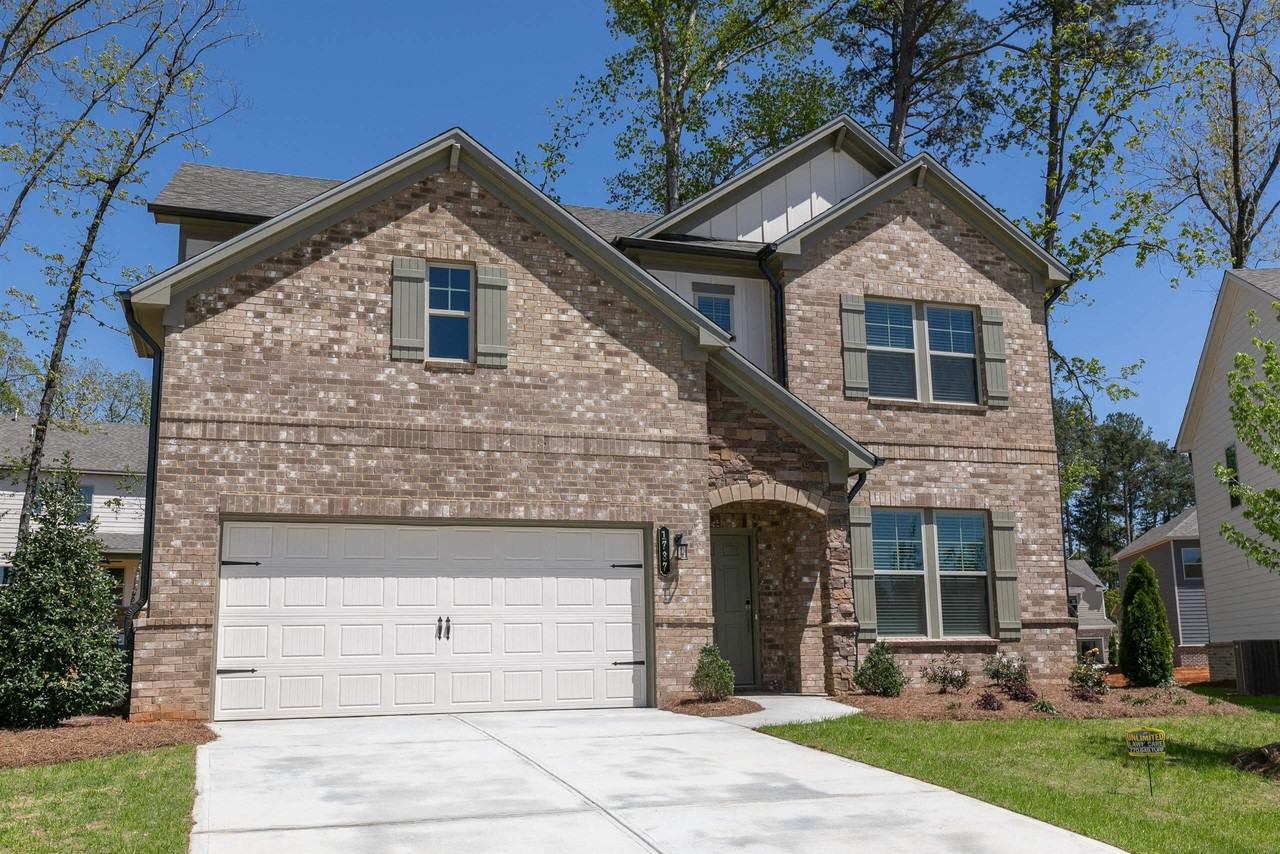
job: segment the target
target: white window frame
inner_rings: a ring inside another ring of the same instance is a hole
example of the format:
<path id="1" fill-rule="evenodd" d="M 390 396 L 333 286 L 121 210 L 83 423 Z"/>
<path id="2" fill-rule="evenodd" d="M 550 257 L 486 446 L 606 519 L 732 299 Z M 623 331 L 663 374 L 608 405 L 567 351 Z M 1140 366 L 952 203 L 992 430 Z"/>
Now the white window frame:
<path id="1" fill-rule="evenodd" d="M 911 354 L 914 367 L 916 392 L 913 397 L 902 397 L 878 395 L 869 391 L 870 398 L 874 400 L 897 402 L 923 402 L 922 392 L 919 344 L 920 338 L 919 305 L 907 300 L 877 297 L 865 297 L 864 302 L 864 318 L 868 303 L 877 303 L 895 305 L 905 305 L 910 309 L 912 318 L 912 348 L 906 348 L 883 345 L 874 345 L 870 343 L 870 335 L 867 336 L 868 359 L 873 352 L 882 352 L 894 354 Z M 868 386 L 870 390 L 870 378 L 868 374 Z"/>
<path id="2" fill-rule="evenodd" d="M 476 345 L 475 341 L 476 275 L 475 269 L 472 265 L 442 262 L 428 261 L 425 288 L 425 313 L 423 332 L 423 355 L 426 362 L 454 364 L 474 364 Z M 430 273 L 433 268 L 455 269 L 466 270 L 469 274 L 469 311 L 461 311 L 449 309 L 432 309 L 431 304 L 431 294 Z M 445 317 L 463 317 L 467 319 L 468 327 L 468 356 L 463 358 L 435 356 L 431 355 L 430 327 L 432 316 Z"/>
<path id="3" fill-rule="evenodd" d="M 921 519 L 923 569 L 919 571 L 911 570 L 874 570 L 874 575 L 923 575 L 925 592 L 925 619 L 926 635 L 904 635 L 886 634 L 882 628 L 878 633 L 884 637 L 907 639 L 927 639 L 948 642 L 963 642 L 970 639 L 991 639 L 995 618 L 994 612 L 992 527 L 987 511 L 977 510 L 876 506 L 871 511 L 918 513 Z M 943 627 L 941 578 L 949 576 L 972 577 L 981 575 L 986 581 L 987 620 L 988 632 L 980 635 L 946 635 Z M 941 570 L 936 521 L 939 515 L 969 515 L 981 517 L 986 547 L 986 569 L 981 572 L 974 570 Z"/>
<path id="4" fill-rule="evenodd" d="M 923 374 L 926 379 L 927 400 L 935 405 L 948 406 L 971 407 L 981 404 L 983 399 L 982 377 L 979 368 L 978 353 L 980 333 L 980 326 L 978 314 L 971 306 L 965 305 L 931 302 L 921 304 L 920 319 L 925 345 L 925 357 L 923 361 Z M 934 398 L 932 386 L 932 359 L 935 355 L 943 357 L 966 358 L 972 360 L 975 380 L 975 399 L 971 401 L 941 401 Z M 962 311 L 969 314 L 973 325 L 974 352 L 970 354 L 950 351 L 933 351 L 929 338 L 928 308 L 942 309 L 952 311 Z"/>
<path id="5" fill-rule="evenodd" d="M 93 507 L 93 503 L 95 495 L 95 488 L 91 485 L 86 485 L 82 484 L 79 488 L 81 500 L 81 514 L 77 518 L 78 523 L 84 524 L 91 520 L 94 516 Z"/>
<path id="6" fill-rule="evenodd" d="M 1182 575 L 1185 580 L 1203 581 L 1204 577 L 1203 570 L 1203 554 L 1200 547 L 1193 547 L 1185 546 L 1179 548 L 1179 555 L 1182 567 Z M 1192 576 L 1187 573 L 1186 569 L 1189 564 L 1186 558 L 1187 551 L 1194 551 L 1199 554 L 1199 560 L 1190 563 L 1201 568 L 1198 575 Z"/>
<path id="7" fill-rule="evenodd" d="M 925 635 L 887 635 L 892 637 L 907 638 L 928 637 L 929 623 L 929 603 L 928 550 L 927 521 L 924 511 L 918 508 L 878 507 L 872 509 L 873 514 L 879 512 L 905 514 L 914 514 L 920 517 L 921 545 L 921 568 L 917 570 L 905 570 L 901 569 L 883 570 L 874 567 L 874 532 L 872 541 L 874 577 L 921 577 L 925 602 Z"/>
<path id="8" fill-rule="evenodd" d="M 729 324 L 728 328 L 720 327 L 730 335 L 735 335 L 736 319 L 736 312 L 733 294 L 708 293 L 694 292 L 695 307 L 705 317 L 715 323 L 717 322 L 704 312 L 699 304 L 700 300 L 721 300 L 728 306 L 728 318 Z"/>
<path id="9" fill-rule="evenodd" d="M 712 281 L 693 279 L 690 284 L 690 291 L 694 308 L 709 319 L 698 306 L 699 297 L 728 300 L 729 312 L 730 329 L 725 330 L 732 338 L 736 338 L 739 320 L 738 289 L 735 285 Z"/>

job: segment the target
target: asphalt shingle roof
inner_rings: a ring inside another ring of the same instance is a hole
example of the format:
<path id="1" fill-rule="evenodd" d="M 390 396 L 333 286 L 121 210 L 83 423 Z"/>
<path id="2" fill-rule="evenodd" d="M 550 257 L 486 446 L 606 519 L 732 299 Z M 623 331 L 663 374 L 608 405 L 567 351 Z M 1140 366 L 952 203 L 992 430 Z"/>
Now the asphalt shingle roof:
<path id="1" fill-rule="evenodd" d="M 337 180 L 213 166 L 195 163 L 184 163 L 151 203 L 152 211 L 187 211 L 234 216 L 246 220 L 264 220 L 278 215 L 341 183 Z M 657 214 L 572 205 L 564 205 L 565 209 L 606 240 L 631 234 L 657 218 Z"/>
<path id="2" fill-rule="evenodd" d="M 1087 562 L 1079 559 L 1072 559 L 1067 561 L 1067 568 L 1070 573 L 1075 576 L 1081 581 L 1097 588 L 1100 588 L 1105 586 Z"/>
<path id="3" fill-rule="evenodd" d="M 1170 540 L 1181 539 L 1199 539 L 1196 507 L 1191 507 L 1164 524 L 1148 531 L 1119 551 L 1114 557 L 1117 560 L 1141 553 Z"/>
<path id="4" fill-rule="evenodd" d="M 103 546 L 103 552 L 109 554 L 120 554 L 124 555 L 141 554 L 142 546 L 142 533 L 105 533 L 99 532 L 98 537 Z"/>
<path id="5" fill-rule="evenodd" d="M 1280 268 L 1270 268 L 1266 269 L 1235 269 L 1231 270 L 1232 275 L 1256 287 L 1271 296 L 1280 299 Z"/>
<path id="6" fill-rule="evenodd" d="M 55 428 L 51 430 L 45 446 L 44 459 L 46 466 L 58 464 L 65 452 L 70 451 L 73 467 L 83 472 L 146 474 L 148 435 L 146 426 L 133 424 L 92 424 L 83 432 Z M 32 421 L 2 421 L 0 425 L 0 459 L 8 460 L 25 454 L 30 441 Z"/>

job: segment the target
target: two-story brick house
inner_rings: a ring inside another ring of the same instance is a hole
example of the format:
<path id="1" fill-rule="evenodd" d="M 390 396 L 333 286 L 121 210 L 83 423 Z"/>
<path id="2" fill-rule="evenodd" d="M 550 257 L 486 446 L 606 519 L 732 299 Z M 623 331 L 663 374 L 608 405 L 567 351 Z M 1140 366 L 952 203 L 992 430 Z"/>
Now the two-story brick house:
<path id="1" fill-rule="evenodd" d="M 252 718 L 656 704 L 685 691 L 699 646 L 714 639 L 732 660 L 740 685 L 797 691 L 843 691 L 861 654 L 882 638 L 911 666 L 945 650 L 976 658 L 1000 647 L 1023 652 L 1039 674 L 1062 672 L 1074 658 L 1074 622 L 1066 612 L 1043 292 L 1067 271 L 927 155 L 903 161 L 843 117 L 666 217 L 557 205 L 456 128 L 345 182 L 185 165 L 151 205 L 158 221 L 179 224 L 180 263 L 121 295 L 139 353 L 160 362 L 152 547 L 144 562 L 146 606 L 135 625 L 132 713 L 139 717 Z"/>

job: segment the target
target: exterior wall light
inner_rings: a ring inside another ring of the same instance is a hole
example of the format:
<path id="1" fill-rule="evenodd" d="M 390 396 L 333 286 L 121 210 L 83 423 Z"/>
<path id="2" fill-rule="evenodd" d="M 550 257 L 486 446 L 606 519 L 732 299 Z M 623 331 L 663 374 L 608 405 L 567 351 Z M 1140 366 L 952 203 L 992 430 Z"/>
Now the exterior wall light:
<path id="1" fill-rule="evenodd" d="M 688 559 L 688 544 L 683 533 L 677 533 L 675 536 L 676 558 L 679 562 Z"/>

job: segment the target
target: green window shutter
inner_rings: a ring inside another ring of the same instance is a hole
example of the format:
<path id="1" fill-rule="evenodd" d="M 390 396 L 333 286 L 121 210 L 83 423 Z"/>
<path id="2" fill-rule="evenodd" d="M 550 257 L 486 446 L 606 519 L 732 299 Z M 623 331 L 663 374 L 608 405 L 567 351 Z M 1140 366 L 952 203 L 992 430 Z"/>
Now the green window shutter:
<path id="1" fill-rule="evenodd" d="M 504 268 L 492 266 L 479 266 L 477 270 L 476 323 L 477 366 L 489 368 L 506 368 L 508 357 L 507 324 L 508 280 L 507 272 Z"/>
<path id="2" fill-rule="evenodd" d="M 1003 312 L 998 308 L 983 307 L 981 311 L 982 329 L 982 349 L 985 378 L 986 402 L 989 407 L 1009 407 L 1009 389 L 1003 318 Z"/>
<path id="3" fill-rule="evenodd" d="M 841 294 L 841 315 L 842 349 L 844 380 L 844 394 L 846 398 L 867 398 L 869 394 L 865 313 L 864 299 L 860 294 Z"/>
<path id="4" fill-rule="evenodd" d="M 1015 517 L 1013 512 L 991 512 L 993 558 L 992 563 L 994 580 L 993 587 L 996 610 L 997 638 L 1007 641 L 1020 641 L 1021 629 L 1018 578 L 1015 543 L 1016 539 Z"/>
<path id="5" fill-rule="evenodd" d="M 395 257 L 393 261 L 391 336 L 391 358 L 423 360 L 425 351 L 425 317 L 427 264 L 424 258 Z"/>
<path id="6" fill-rule="evenodd" d="M 871 510 L 866 507 L 850 507 L 850 564 L 853 602 L 859 627 L 858 632 L 859 638 L 874 641 L 877 635 L 876 599 L 872 539 Z"/>

